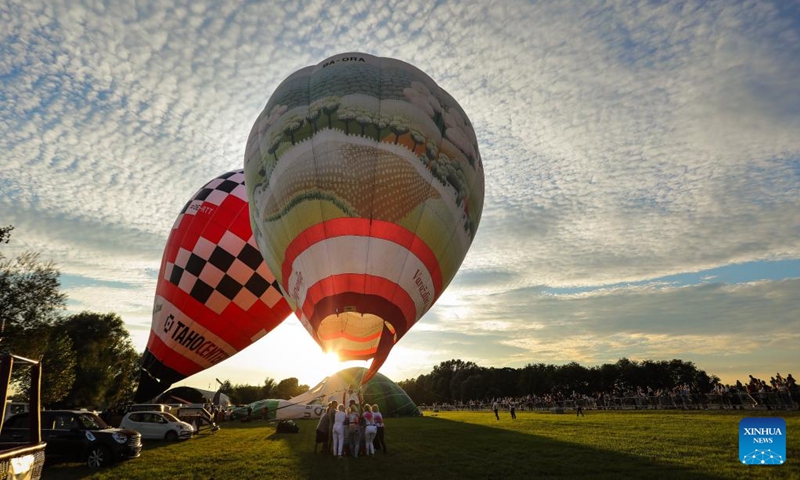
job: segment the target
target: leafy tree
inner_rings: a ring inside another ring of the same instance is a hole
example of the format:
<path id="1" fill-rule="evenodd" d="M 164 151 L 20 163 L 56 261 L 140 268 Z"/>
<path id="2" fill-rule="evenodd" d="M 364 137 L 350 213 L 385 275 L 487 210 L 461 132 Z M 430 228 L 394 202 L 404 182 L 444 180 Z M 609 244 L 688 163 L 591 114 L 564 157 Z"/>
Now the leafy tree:
<path id="1" fill-rule="evenodd" d="M 29 332 L 42 326 L 52 325 L 58 317 L 58 313 L 65 307 L 66 296 L 60 292 L 59 272 L 52 261 L 47 262 L 41 261 L 38 253 L 26 252 L 13 259 L 0 258 L 0 331 L 3 337 L 3 344 L 15 353 L 30 356 L 32 352 L 25 352 L 15 349 L 15 343 L 20 342 Z"/>
<path id="2" fill-rule="evenodd" d="M 74 360 L 71 355 L 72 342 L 51 334 L 52 326 L 65 305 L 66 296 L 60 292 L 59 272 L 53 262 L 43 262 L 37 252 L 25 252 L 14 258 L 7 258 L 0 252 L 0 349 L 32 359 L 43 358 L 42 395 L 43 403 L 58 401 L 66 395 L 74 381 Z M 15 367 L 12 374 L 12 383 L 22 399 L 26 399 L 29 371 L 20 361 Z M 13 226 L 0 227 L 0 244 L 8 244 Z"/>
<path id="3" fill-rule="evenodd" d="M 248 404 L 263 399 L 262 392 L 262 387 L 242 384 L 238 384 L 234 386 L 230 396 L 233 403 L 238 404 Z"/>
<path id="4" fill-rule="evenodd" d="M 75 361 L 75 383 L 67 396 L 60 402 L 61 406 L 103 408 L 123 401 L 128 398 L 132 397 L 139 369 L 139 356 L 133 346 L 123 320 L 115 313 L 104 313 L 82 312 L 62 319 L 54 326 L 55 334 L 72 339 Z"/>
<path id="5" fill-rule="evenodd" d="M 10 233 L 12 229 L 13 231 L 14 226 L 9 225 L 5 227 L 0 227 L 0 243 L 8 243 L 8 242 L 10 238 Z M 1 254 L 0 258 L 2 258 Z"/>
<path id="6" fill-rule="evenodd" d="M 262 398 L 273 398 L 273 393 L 277 387 L 275 380 L 270 377 L 267 377 L 264 382 L 262 389 Z"/>
<path id="7" fill-rule="evenodd" d="M 276 399 L 288 399 L 310 390 L 308 385 L 300 385 L 298 379 L 294 377 L 291 377 L 280 381 L 273 391 L 273 394 Z"/>

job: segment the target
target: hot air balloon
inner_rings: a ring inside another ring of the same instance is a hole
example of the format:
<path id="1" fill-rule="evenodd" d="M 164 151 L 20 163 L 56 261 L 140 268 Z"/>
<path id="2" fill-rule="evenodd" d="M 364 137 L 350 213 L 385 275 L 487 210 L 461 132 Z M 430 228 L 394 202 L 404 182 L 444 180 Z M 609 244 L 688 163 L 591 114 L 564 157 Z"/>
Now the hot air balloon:
<path id="1" fill-rule="evenodd" d="M 474 129 L 460 105 L 422 71 L 402 61 L 359 53 L 345 53 L 293 73 L 278 86 L 252 128 L 247 142 L 244 162 L 253 231 L 261 253 L 278 280 L 289 304 L 322 350 L 337 352 L 341 360 L 373 360 L 363 382 L 377 373 L 395 343 L 428 311 L 455 275 L 474 238 L 482 210 L 484 191 L 484 173 Z"/>
<path id="2" fill-rule="evenodd" d="M 143 358 L 139 385 L 135 398 L 136 403 L 148 401 L 169 388 L 171 384 L 221 362 L 255 342 L 276 327 L 292 312 L 282 295 L 274 276 L 265 263 L 255 243 L 250 224 L 243 170 L 237 170 L 220 175 L 200 189 L 182 209 L 171 230 L 163 256 L 156 289 L 151 332 Z"/>

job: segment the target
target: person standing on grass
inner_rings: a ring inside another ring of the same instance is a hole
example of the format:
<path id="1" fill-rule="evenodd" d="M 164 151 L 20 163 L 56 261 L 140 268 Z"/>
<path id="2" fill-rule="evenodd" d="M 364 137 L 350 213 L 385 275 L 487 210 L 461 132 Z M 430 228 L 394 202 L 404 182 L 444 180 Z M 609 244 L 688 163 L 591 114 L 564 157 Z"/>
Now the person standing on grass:
<path id="1" fill-rule="evenodd" d="M 499 420 L 499 407 L 498 403 L 496 399 L 494 399 L 492 404 L 492 408 L 497 420 Z"/>
<path id="2" fill-rule="evenodd" d="M 516 403 L 514 399 L 511 399 L 510 403 L 509 404 L 510 415 L 512 420 L 516 420 L 516 412 L 515 414 L 516 407 Z"/>
<path id="3" fill-rule="evenodd" d="M 382 414 L 380 413 L 378 405 L 374 404 L 372 407 L 373 421 L 376 427 L 376 435 L 375 440 L 378 444 L 377 447 L 382 450 L 385 455 L 387 451 L 385 440 L 384 420 Z"/>
<path id="4" fill-rule="evenodd" d="M 364 407 L 364 411 L 362 415 L 365 421 L 365 453 L 368 457 L 372 456 L 373 458 L 375 453 L 374 440 L 377 434 L 377 428 L 374 421 L 374 415 L 370 405 L 366 404 Z"/>
<path id="5" fill-rule="evenodd" d="M 316 430 L 316 436 L 314 449 L 314 453 L 316 453 L 318 444 L 322 443 L 322 453 L 325 454 L 329 452 L 330 422 L 330 417 L 329 413 L 333 410 L 329 403 L 326 411 L 320 416 Z"/>
<path id="6" fill-rule="evenodd" d="M 358 458 L 360 438 L 360 415 L 358 411 L 358 407 L 354 403 L 350 405 L 350 410 L 348 414 L 348 444 L 350 449 L 350 453 L 354 458 Z"/>
<path id="7" fill-rule="evenodd" d="M 333 436 L 333 450 L 338 459 L 342 459 L 342 455 L 345 439 L 345 424 L 346 414 L 344 405 L 338 405 L 338 408 L 334 415 Z"/>

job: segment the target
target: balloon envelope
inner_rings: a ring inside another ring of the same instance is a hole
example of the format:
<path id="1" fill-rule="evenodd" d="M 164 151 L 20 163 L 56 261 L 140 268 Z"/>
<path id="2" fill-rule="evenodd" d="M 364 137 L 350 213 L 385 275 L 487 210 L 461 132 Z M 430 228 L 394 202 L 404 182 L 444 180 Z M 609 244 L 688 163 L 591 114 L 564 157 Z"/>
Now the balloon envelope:
<path id="1" fill-rule="evenodd" d="M 299 319 L 324 350 L 338 352 L 340 359 L 374 359 L 364 381 L 368 380 L 385 360 L 391 348 L 431 307 L 455 275 L 475 235 L 483 205 L 484 185 L 483 168 L 473 127 L 457 102 L 419 69 L 401 61 L 358 53 L 338 55 L 290 75 L 275 91 L 251 130 L 245 153 L 245 169 L 253 230 L 260 250 Z"/>
<path id="2" fill-rule="evenodd" d="M 161 263 L 155 297 L 151 333 L 143 358 L 140 382 L 135 398 L 137 402 L 147 401 L 167 389 L 173 383 L 225 360 L 264 336 L 282 322 L 292 311 L 282 296 L 275 278 L 265 263 L 255 243 L 250 225 L 243 170 L 238 170 L 218 176 L 198 191 L 181 211 L 170 233 Z"/>

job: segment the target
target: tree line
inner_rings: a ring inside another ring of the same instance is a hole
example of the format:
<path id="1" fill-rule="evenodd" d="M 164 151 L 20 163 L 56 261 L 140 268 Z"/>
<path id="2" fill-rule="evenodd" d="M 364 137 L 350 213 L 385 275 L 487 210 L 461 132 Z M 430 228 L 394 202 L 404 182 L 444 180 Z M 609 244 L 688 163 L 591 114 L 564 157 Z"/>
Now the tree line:
<path id="1" fill-rule="evenodd" d="M 481 367 L 470 361 L 456 360 L 445 361 L 434 367 L 431 373 L 397 383 L 418 404 L 453 403 L 509 397 L 538 396 L 560 393 L 567 395 L 576 394 L 593 396 L 600 392 L 622 394 L 635 393 L 638 388 L 671 389 L 685 384 L 698 391 L 707 392 L 720 381 L 717 377 L 697 368 L 693 363 L 677 359 L 666 361 L 655 361 L 651 360 L 635 361 L 623 358 L 614 363 L 591 367 L 586 367 L 574 362 L 563 365 L 539 364 L 529 364 L 521 368 L 507 368 Z"/>

